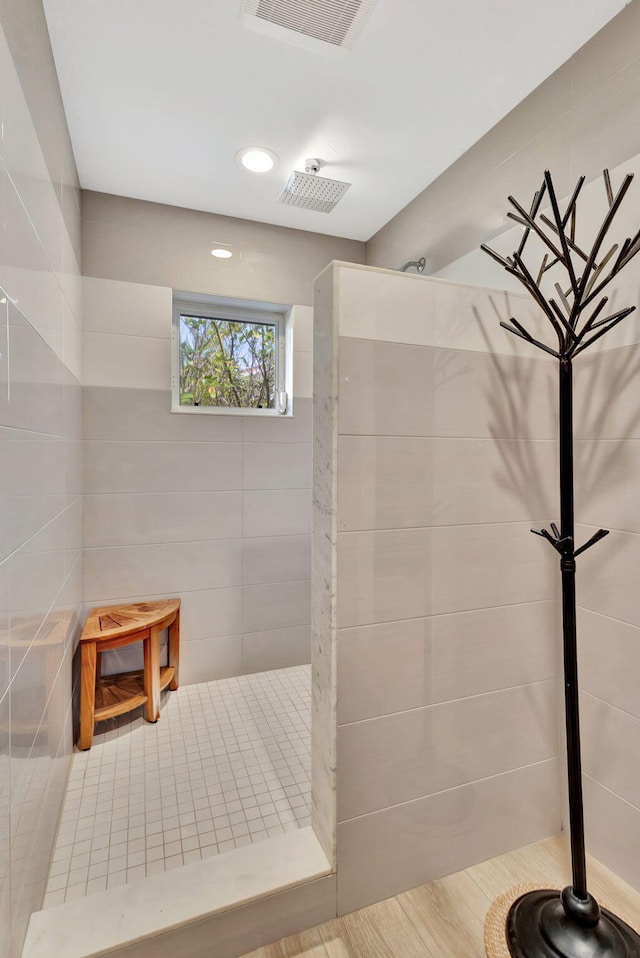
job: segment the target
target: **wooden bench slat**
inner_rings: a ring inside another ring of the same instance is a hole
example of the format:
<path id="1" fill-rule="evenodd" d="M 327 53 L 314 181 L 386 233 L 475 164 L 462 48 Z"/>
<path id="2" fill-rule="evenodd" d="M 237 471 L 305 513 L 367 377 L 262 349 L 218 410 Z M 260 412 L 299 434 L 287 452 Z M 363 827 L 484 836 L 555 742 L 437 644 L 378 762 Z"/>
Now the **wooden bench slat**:
<path id="1" fill-rule="evenodd" d="M 134 632 L 153 627 L 162 627 L 162 623 L 172 618 L 181 605 L 179 599 L 134 603 L 108 607 L 98 607 L 90 610 L 80 641 L 94 641 L 117 635 L 125 636 Z"/>

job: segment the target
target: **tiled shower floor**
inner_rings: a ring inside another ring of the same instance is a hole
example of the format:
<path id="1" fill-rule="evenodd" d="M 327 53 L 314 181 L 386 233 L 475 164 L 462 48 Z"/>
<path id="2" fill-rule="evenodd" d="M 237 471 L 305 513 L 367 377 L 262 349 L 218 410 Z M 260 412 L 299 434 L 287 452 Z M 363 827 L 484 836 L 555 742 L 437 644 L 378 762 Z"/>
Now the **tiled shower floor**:
<path id="1" fill-rule="evenodd" d="M 43 908 L 105 890 L 310 824 L 310 733 L 311 711 L 310 666 L 302 666 L 182 687 L 164 698 L 160 721 L 148 725 L 141 718 L 95 735 L 92 750 L 75 753 Z"/>

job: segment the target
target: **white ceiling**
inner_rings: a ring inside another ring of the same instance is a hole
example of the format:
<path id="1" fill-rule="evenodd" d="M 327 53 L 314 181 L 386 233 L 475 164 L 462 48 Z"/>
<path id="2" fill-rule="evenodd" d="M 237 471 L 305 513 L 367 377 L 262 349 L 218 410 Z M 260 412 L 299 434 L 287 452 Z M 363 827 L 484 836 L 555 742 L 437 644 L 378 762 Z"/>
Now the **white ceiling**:
<path id="1" fill-rule="evenodd" d="M 344 59 L 334 59 L 246 29 L 241 22 L 242 0 L 43 0 L 81 183 L 84 188 L 362 240 L 370 237 L 626 5 L 623 0 L 378 0 L 359 40 Z M 331 214 L 304 211 L 277 203 L 291 169 L 303 169 L 305 157 L 319 157 L 325 162 L 321 174 L 353 184 Z M 274 151 L 281 159 L 270 174 L 257 175 L 246 172 L 234 161 L 237 150 L 256 144 Z"/>

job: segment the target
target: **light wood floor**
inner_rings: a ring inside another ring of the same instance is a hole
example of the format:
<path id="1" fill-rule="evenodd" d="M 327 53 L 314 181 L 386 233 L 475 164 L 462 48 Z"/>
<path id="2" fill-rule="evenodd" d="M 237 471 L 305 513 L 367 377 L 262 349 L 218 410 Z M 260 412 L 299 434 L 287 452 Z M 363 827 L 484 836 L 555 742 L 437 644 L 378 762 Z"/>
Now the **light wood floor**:
<path id="1" fill-rule="evenodd" d="M 567 839 L 562 835 L 558 835 L 417 888 L 252 952 L 252 958 L 394 958 L 484 958 L 483 933 L 484 920 L 491 901 L 515 885 L 526 882 L 560 888 L 570 882 L 570 859 Z M 634 927 L 640 930 L 640 894 L 595 860 L 589 856 L 589 888 L 601 904 L 614 911 Z"/>

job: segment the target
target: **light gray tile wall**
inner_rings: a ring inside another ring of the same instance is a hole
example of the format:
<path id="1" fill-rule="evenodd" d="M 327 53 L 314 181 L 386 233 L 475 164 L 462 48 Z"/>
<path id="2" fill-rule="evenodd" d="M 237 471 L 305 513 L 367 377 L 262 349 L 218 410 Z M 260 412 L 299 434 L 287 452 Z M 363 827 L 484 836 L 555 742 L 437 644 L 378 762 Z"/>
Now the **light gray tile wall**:
<path id="1" fill-rule="evenodd" d="M 505 386 L 498 379 L 492 390 L 465 390 L 465 380 L 475 380 L 489 357 L 473 353 L 341 338 L 339 360 L 340 404 L 339 421 L 348 425 L 338 441 L 338 598 L 337 602 L 338 716 L 337 778 L 339 910 L 346 911 L 489 856 L 559 829 L 556 646 L 555 566 L 528 530 L 554 512 L 555 443 L 551 425 L 538 408 L 519 433 L 515 420 L 503 420 L 494 396 Z M 405 813 L 418 834 L 420 868 L 403 853 L 404 872 L 385 836 L 390 821 Z M 490 815 L 482 822 L 463 808 L 476 808 L 476 795 L 505 787 L 512 803 L 508 829 Z M 423 374 L 438 367 L 464 369 L 457 407 L 441 403 L 439 378 Z M 501 369 L 509 369 L 508 379 L 545 377 L 542 362 L 500 356 Z M 402 402 L 415 408 L 411 437 L 388 436 L 393 431 L 408 432 L 407 422 L 394 407 L 397 362 L 404 371 L 401 382 Z M 451 824 L 458 837 L 440 845 L 438 796 L 448 796 Z M 378 863 L 372 880 L 373 865 L 359 860 L 363 837 Z M 523 781 L 531 783 L 540 808 L 523 803 Z M 363 380 L 369 370 L 368 401 L 353 389 L 353 379 Z M 432 416 L 427 426 L 418 425 L 425 391 Z M 375 435 L 377 410 L 383 424 L 380 435 Z M 423 375 L 406 375 L 414 364 Z"/>
<path id="2" fill-rule="evenodd" d="M 585 540 L 600 526 L 612 530 L 609 536 L 578 559 L 577 587 L 585 811 L 588 849 L 635 887 L 640 888 L 637 835 L 640 828 L 640 793 L 636 786 L 640 764 L 640 703 L 638 695 L 640 668 L 640 601 L 638 597 L 637 571 L 640 566 L 640 546 L 637 495 L 640 474 L 638 456 L 640 412 L 636 373 L 640 359 L 640 347 L 633 345 L 585 357 L 583 364 L 576 363 L 576 506 L 578 542 Z"/>
<path id="3" fill-rule="evenodd" d="M 364 262 L 364 243 L 86 191 L 83 195 L 84 334 L 85 536 L 86 603 L 108 604 L 135 597 L 178 595 L 183 599 L 181 682 L 194 682 L 310 661 L 311 419 L 313 336 L 313 278 L 333 259 Z M 293 304 L 293 368 L 294 419 L 170 414 L 171 289 Z M 138 652 L 129 650 L 105 658 L 105 668 L 112 670 L 137 663 Z M 212 235 L 234 247 L 235 256 L 224 263 L 210 256 Z"/>
<path id="4" fill-rule="evenodd" d="M 515 848 L 558 831 L 557 795 L 558 781 L 558 760 L 553 759 L 536 765 L 521 767 L 508 772 L 409 801 L 338 824 L 338 904 L 340 913 L 344 914 L 446 874 L 458 871 L 495 856 L 497 848 Z"/>
<path id="5" fill-rule="evenodd" d="M 335 623 L 328 611 L 314 613 L 314 639 L 330 644 L 323 632 L 335 630 L 337 671 L 337 851 L 339 912 L 346 912 L 560 829 L 558 774 L 556 565 L 528 529 L 555 514 L 557 449 L 551 412 L 554 386 L 548 364 L 535 359 L 446 346 L 446 317 L 440 314 L 440 346 L 383 341 L 374 304 L 367 312 L 375 338 L 340 335 L 333 361 L 338 394 L 332 394 L 329 375 L 325 398 L 316 397 L 316 562 L 325 579 L 323 602 L 330 602 L 332 564 L 337 580 Z M 336 266 L 331 290 L 327 274 L 318 281 L 318 299 L 333 297 L 333 312 L 342 330 L 341 290 L 372 281 L 384 304 L 384 274 L 355 269 L 348 282 L 342 278 L 350 268 Z M 417 320 L 403 311 L 415 309 L 425 327 L 430 324 L 428 281 L 404 286 L 391 277 L 401 320 L 393 328 L 420 331 Z M 458 295 L 452 291 L 453 340 L 458 342 L 460 317 Z M 315 379 L 323 383 L 319 356 Z M 423 287 L 425 299 L 421 312 L 418 290 Z M 320 561 L 328 543 L 334 548 Z"/>
<path id="6" fill-rule="evenodd" d="M 167 595 L 180 597 L 183 603 L 181 680 L 184 684 L 310 661 L 311 459 L 311 399 L 295 399 L 296 418 L 276 424 L 281 428 L 261 442 L 252 421 L 242 417 L 171 415 L 169 390 L 86 386 L 84 390 L 85 467 L 85 602 L 91 606 Z M 138 652 L 134 648 L 105 661 L 107 671 L 136 665 Z M 262 453 L 264 457 L 264 488 L 258 488 Z M 250 422 L 250 442 L 244 442 L 245 422 Z M 306 425 L 307 442 L 287 440 L 301 438 Z"/>
<path id="7" fill-rule="evenodd" d="M 19 958 L 30 913 L 41 906 L 72 749 L 72 655 L 81 624 L 82 596 L 82 488 L 80 364 L 81 356 L 80 193 L 41 4 L 35 0 L 0 3 L 0 346 L 0 742 L 0 956 Z"/>
<path id="8" fill-rule="evenodd" d="M 640 5 L 632 3 L 382 230 L 368 244 L 368 262 L 387 266 L 426 253 L 445 277 L 472 283 L 496 283 L 500 271 L 477 247 L 488 239 L 507 250 L 508 227 L 503 218 L 508 193 L 521 199 L 532 194 L 544 168 L 550 168 L 560 192 L 567 193 L 582 173 L 588 178 L 578 206 L 578 227 L 587 245 L 595 235 L 604 214 L 605 196 L 600 172 L 607 166 L 616 185 L 628 171 L 637 177 L 609 235 L 617 243 L 638 228 L 638 171 L 640 167 L 639 101 L 640 77 L 637 43 L 640 32 Z M 575 445 L 576 503 L 580 542 L 601 526 L 611 529 L 611 536 L 578 560 L 580 678 L 583 691 L 583 743 L 588 846 L 603 861 L 640 888 L 636 843 L 627 838 L 640 827 L 638 797 L 624 787 L 624 773 L 637 767 L 637 713 L 631 684 L 638 675 L 636 647 L 639 639 L 640 613 L 637 600 L 636 573 L 640 559 L 638 497 L 640 414 L 637 386 L 640 360 L 638 311 L 596 346 L 599 351 L 578 357 L 575 368 Z M 617 308 L 638 304 L 639 265 L 636 259 L 610 290 Z M 429 224 L 429 248 L 421 247 L 425 221 Z M 555 411 L 554 388 L 545 399 Z"/>
<path id="9" fill-rule="evenodd" d="M 92 606 L 166 595 L 180 596 L 183 602 L 181 682 L 190 683 L 310 661 L 311 463 L 311 408 L 312 310 L 304 306 L 294 307 L 294 418 L 274 420 L 235 416 L 172 414 L 170 410 L 170 341 L 172 294 L 169 288 L 93 276 L 84 279 L 85 306 L 84 381 L 85 603 Z M 129 649 L 104 656 L 105 671 L 137 667 L 140 650 Z M 167 232 L 173 227 L 169 210 L 162 219 Z"/>

